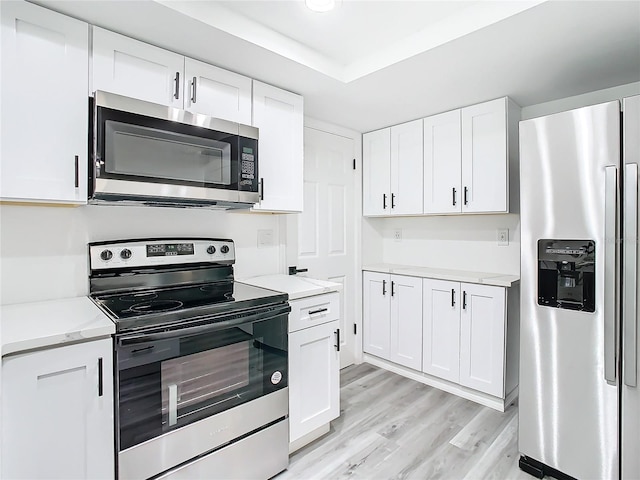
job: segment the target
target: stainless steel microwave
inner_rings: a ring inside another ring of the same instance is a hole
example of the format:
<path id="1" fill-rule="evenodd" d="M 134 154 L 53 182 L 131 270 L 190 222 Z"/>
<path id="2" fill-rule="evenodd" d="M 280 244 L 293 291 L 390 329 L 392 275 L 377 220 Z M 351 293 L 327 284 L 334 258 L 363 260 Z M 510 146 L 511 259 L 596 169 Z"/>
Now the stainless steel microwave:
<path id="1" fill-rule="evenodd" d="M 250 207 L 260 199 L 258 176 L 258 129 L 248 126 L 105 92 L 97 91 L 90 101 L 92 119 L 90 127 L 92 141 L 89 170 L 89 203 L 141 204 L 185 207 L 194 206 L 226 209 Z"/>

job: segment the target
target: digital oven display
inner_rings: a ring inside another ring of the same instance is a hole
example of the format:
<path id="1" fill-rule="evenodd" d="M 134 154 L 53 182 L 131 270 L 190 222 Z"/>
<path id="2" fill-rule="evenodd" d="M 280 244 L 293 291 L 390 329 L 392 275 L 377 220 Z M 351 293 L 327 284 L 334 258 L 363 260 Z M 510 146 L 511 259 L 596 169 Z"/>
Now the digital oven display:
<path id="1" fill-rule="evenodd" d="M 180 243 L 178 244 L 149 244 L 146 246 L 147 250 L 147 257 L 165 256 L 186 255 L 194 255 L 194 243 Z"/>

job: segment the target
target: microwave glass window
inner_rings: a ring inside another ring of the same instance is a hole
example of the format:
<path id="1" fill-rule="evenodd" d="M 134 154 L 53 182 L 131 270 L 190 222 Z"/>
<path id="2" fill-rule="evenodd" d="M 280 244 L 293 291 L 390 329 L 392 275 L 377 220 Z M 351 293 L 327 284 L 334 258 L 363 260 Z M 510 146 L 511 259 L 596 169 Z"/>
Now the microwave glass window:
<path id="1" fill-rule="evenodd" d="M 195 137 L 189 135 L 107 120 L 105 127 L 106 142 L 105 147 L 105 168 L 107 172 L 122 175 L 155 178 L 159 177 L 181 181 L 206 184 L 231 185 L 231 147 L 229 143 Z"/>

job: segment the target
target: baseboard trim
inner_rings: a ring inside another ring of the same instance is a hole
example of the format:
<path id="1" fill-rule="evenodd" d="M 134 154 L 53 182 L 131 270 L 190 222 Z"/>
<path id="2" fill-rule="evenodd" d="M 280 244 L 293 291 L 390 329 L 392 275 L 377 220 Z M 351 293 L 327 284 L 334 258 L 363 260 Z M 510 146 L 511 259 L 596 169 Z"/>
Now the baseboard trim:
<path id="1" fill-rule="evenodd" d="M 376 366 L 419 382 L 461 397 L 499 411 L 504 412 L 507 406 L 517 397 L 518 391 L 517 387 L 504 399 L 499 398 L 458 385 L 429 375 L 424 373 L 413 370 L 365 353 L 363 357 L 363 362 Z"/>

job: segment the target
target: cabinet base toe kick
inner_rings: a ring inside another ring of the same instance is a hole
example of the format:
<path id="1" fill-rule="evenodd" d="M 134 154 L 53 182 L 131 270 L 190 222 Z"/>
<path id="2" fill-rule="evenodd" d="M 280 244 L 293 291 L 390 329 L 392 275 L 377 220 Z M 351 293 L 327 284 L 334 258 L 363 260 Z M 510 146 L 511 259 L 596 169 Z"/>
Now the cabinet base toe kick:
<path id="1" fill-rule="evenodd" d="M 447 392 L 488 407 L 498 411 L 503 412 L 507 409 L 509 405 L 515 401 L 518 395 L 518 387 L 513 388 L 504 398 L 500 398 L 477 391 L 452 382 L 437 378 L 419 371 L 413 370 L 369 354 L 365 353 L 363 359 L 364 362 L 400 375 L 438 389 Z"/>

